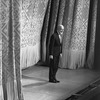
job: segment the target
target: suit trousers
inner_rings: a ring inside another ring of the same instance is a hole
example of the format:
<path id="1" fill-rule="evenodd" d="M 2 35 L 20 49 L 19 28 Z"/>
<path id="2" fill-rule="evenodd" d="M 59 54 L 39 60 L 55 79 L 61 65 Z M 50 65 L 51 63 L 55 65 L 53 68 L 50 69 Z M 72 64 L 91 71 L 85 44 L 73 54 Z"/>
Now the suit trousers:
<path id="1" fill-rule="evenodd" d="M 56 79 L 56 75 L 58 68 L 59 60 L 60 54 L 52 57 L 54 58 L 52 59 L 50 59 L 49 70 L 49 80 L 53 80 Z"/>

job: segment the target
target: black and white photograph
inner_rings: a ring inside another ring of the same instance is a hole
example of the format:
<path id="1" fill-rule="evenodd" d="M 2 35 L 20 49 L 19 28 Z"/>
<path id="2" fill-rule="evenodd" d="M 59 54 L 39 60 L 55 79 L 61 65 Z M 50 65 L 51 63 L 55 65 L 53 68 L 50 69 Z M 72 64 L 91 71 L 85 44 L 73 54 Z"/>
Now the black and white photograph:
<path id="1" fill-rule="evenodd" d="M 0 0 L 0 100 L 100 100 L 100 0 Z"/>

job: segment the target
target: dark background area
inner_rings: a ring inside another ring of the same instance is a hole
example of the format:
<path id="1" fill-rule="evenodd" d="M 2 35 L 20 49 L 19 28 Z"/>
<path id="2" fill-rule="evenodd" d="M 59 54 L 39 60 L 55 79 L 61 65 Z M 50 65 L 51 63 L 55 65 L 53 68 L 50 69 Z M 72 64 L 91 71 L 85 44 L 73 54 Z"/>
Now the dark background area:
<path id="1" fill-rule="evenodd" d="M 98 0 L 97 13 L 97 23 L 96 34 L 95 39 L 96 37 L 95 42 L 95 48 L 94 61 L 94 65 L 95 67 L 94 68 L 98 70 L 100 70 L 100 0 Z"/>

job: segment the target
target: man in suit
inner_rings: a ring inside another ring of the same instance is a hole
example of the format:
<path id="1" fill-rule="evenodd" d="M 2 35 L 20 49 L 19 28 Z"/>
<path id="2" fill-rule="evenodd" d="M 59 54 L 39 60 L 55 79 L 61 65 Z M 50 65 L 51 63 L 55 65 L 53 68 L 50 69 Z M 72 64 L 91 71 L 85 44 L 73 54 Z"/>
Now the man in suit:
<path id="1" fill-rule="evenodd" d="M 56 83 L 58 83 L 61 82 L 56 79 L 56 74 L 58 69 L 59 59 L 60 55 L 62 55 L 62 37 L 64 30 L 64 26 L 63 25 L 59 25 L 57 28 L 57 31 L 53 34 L 52 35 L 50 40 L 49 51 L 50 64 L 48 65 L 50 65 L 49 68 L 49 82 Z"/>

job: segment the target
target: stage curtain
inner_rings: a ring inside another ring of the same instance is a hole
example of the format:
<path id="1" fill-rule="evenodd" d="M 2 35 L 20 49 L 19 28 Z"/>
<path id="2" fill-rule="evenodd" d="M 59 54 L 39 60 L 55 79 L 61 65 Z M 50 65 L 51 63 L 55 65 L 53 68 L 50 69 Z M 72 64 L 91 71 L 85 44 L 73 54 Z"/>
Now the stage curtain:
<path id="1" fill-rule="evenodd" d="M 88 26 L 88 30 L 87 43 L 87 49 L 86 47 L 87 52 L 86 55 L 87 53 L 86 60 L 86 67 L 90 68 L 90 69 L 94 68 L 94 52 L 95 42 L 96 28 L 97 14 L 97 6 L 98 0 L 91 0 L 90 5 L 89 19 L 88 24 L 89 22 Z"/>
<path id="2" fill-rule="evenodd" d="M 52 33 L 53 34 L 55 32 L 56 28 L 59 24 L 63 24 L 65 28 L 63 38 L 63 43 L 62 58 L 60 58 L 60 62 L 59 67 L 63 68 L 74 69 L 87 67 L 89 68 L 93 68 L 94 52 L 95 41 L 96 23 L 97 4 L 97 0 L 54 0 L 56 1 L 51 0 L 48 2 L 50 2 L 47 8 L 48 8 L 47 11 L 48 11 L 45 16 L 46 20 L 44 20 L 43 33 L 45 37 L 44 36 L 44 40 L 42 37 L 42 42 L 44 42 L 42 49 L 42 59 L 48 63 L 49 53 L 48 55 L 49 49 L 49 41 Z"/>
<path id="3" fill-rule="evenodd" d="M 92 63 L 94 56 L 93 58 L 94 52 L 94 45 L 95 37 L 96 21 L 96 16 L 97 8 L 96 10 L 97 1 L 95 1 L 94 6 L 90 7 L 90 4 L 93 2 L 89 0 L 78 0 L 72 1 L 70 0 L 68 9 L 67 14 L 69 15 L 63 15 L 67 17 L 67 19 L 66 23 L 64 22 L 63 21 L 65 28 L 63 46 L 62 66 L 60 67 L 65 68 L 74 69 L 81 68 L 85 67 L 85 66 L 90 68 L 94 67 L 91 65 L 94 63 Z M 89 41 L 87 37 L 89 37 L 90 41 L 90 43 L 87 41 Z M 90 20 L 90 18 L 89 15 L 92 16 Z M 92 12 L 90 12 L 91 10 L 92 8 Z M 62 20 L 65 21 L 65 19 Z M 91 27 L 89 26 L 90 24 L 91 26 Z M 87 31 L 90 30 L 92 31 Z M 86 49 L 89 48 L 88 50 Z M 87 55 L 87 60 L 86 58 Z M 70 8 L 71 6 L 71 10 Z"/>
<path id="4" fill-rule="evenodd" d="M 65 3 L 69 1 L 64 0 L 60 0 L 59 3 L 58 15 L 56 25 L 57 23 L 56 27 L 57 26 L 61 24 L 63 24 L 64 11 L 66 6 Z M 62 58 L 60 56 L 59 63 L 59 67 L 63 66 L 62 65 Z M 67 10 L 67 9 L 66 8 L 66 10 Z M 56 29 L 55 28 L 55 30 L 56 30 Z M 63 37 L 62 36 L 62 38 L 63 38 Z M 62 42 L 62 44 L 63 44 L 63 43 Z"/>
<path id="5" fill-rule="evenodd" d="M 71 31 L 69 34 L 70 34 L 70 36 L 66 34 L 68 34 L 69 31 L 68 30 L 65 34 L 67 35 L 65 36 L 64 36 L 65 38 L 63 48 L 63 54 L 62 59 L 63 63 L 62 64 L 62 68 L 66 68 L 75 69 L 80 67 L 84 67 L 85 60 L 86 50 L 87 33 L 88 19 L 89 14 L 89 10 L 90 0 L 77 0 L 70 2 L 69 1 L 69 5 L 73 5 L 73 14 L 71 16 L 72 16 L 71 18 L 72 24 L 70 25 Z M 68 17 L 68 21 L 66 22 L 70 21 L 70 17 L 69 15 Z M 68 23 L 67 25 L 64 27 L 67 27 Z M 68 44 L 67 42 L 69 42 L 69 46 Z M 70 4 L 71 2 L 73 4 Z M 69 41 L 66 40 L 68 39 Z M 69 12 L 70 14 L 70 11 Z"/>
<path id="6" fill-rule="evenodd" d="M 60 64 L 61 62 L 60 67 L 63 68 L 67 68 L 68 66 L 67 62 L 70 62 L 68 61 L 69 59 L 69 50 L 71 38 L 71 34 L 72 30 L 73 20 L 74 10 L 75 0 L 66 0 L 65 5 L 64 13 L 63 18 L 63 22 L 62 23 L 64 26 L 65 27 L 63 37 L 63 43 L 62 52 L 63 56 L 60 60 Z"/>
<path id="7" fill-rule="evenodd" d="M 21 51 L 20 55 L 21 59 L 20 61 L 21 63 L 21 68 L 25 68 L 33 65 L 37 63 L 40 59 L 40 49 L 41 33 L 43 22 L 43 20 L 45 15 L 46 9 L 48 2 L 48 0 L 22 0 L 21 18 L 20 22 L 21 24 Z"/>
<path id="8" fill-rule="evenodd" d="M 58 23 L 62 23 L 63 15 L 64 10 L 65 0 L 49 0 L 48 7 L 47 8 L 47 12 L 45 16 L 45 18 L 42 29 L 43 30 L 41 34 L 42 38 L 41 37 L 42 45 L 42 50 L 41 48 L 42 52 L 41 50 L 42 56 L 41 54 L 42 58 L 42 61 L 47 63 L 48 65 L 49 59 L 49 43 L 51 35 L 54 33 L 58 24 Z"/>
<path id="9" fill-rule="evenodd" d="M 49 20 L 50 16 L 51 2 L 53 0 L 49 0 L 46 11 L 43 23 L 41 34 L 41 61 L 44 62 L 46 61 L 46 41 L 48 30 Z"/>
<path id="10" fill-rule="evenodd" d="M 0 27 L 0 34 L 2 34 L 2 62 L 0 68 L 0 72 L 2 71 L 2 73 L 0 73 L 0 79 L 2 78 L 2 82 L 0 82 L 0 100 L 23 100 L 22 88 L 21 81 L 21 76 L 20 59 L 20 12 L 21 4 L 20 0 L 1 0 L 0 5 L 0 16 L 1 14 L 0 22 L 1 26 Z M 2 88 L 1 86 L 2 83 Z M 1 41 L 1 37 L 0 39 Z"/>
<path id="11" fill-rule="evenodd" d="M 2 40 L 1 27 L 1 22 L 0 24 L 0 100 L 2 100 L 3 96 L 2 85 Z M 1 20 L 1 0 L 0 1 L 0 22 Z"/>

